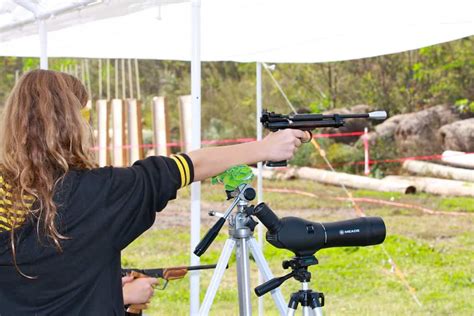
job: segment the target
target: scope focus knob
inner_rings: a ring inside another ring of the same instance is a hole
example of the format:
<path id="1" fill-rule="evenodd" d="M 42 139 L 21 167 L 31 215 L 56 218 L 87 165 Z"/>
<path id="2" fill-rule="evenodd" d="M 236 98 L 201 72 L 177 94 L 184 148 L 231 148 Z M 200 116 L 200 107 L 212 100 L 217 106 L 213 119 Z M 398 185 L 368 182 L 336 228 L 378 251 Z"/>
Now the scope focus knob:
<path id="1" fill-rule="evenodd" d="M 249 187 L 250 188 L 246 188 L 243 193 L 244 198 L 248 201 L 254 200 L 256 196 L 256 192 L 253 188 Z"/>

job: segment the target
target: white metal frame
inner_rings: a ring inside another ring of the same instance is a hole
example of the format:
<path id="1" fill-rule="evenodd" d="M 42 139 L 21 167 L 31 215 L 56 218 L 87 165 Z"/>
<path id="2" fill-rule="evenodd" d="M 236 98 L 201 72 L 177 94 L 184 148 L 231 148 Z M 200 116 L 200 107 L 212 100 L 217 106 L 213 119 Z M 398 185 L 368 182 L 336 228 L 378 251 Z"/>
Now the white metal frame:
<path id="1" fill-rule="evenodd" d="M 191 25 L 192 29 L 192 48 L 191 71 L 191 85 L 192 107 L 192 114 L 193 120 L 192 125 L 191 150 L 195 150 L 201 148 L 201 44 L 201 28 L 200 30 L 201 22 L 200 18 L 201 0 L 192 0 L 191 4 L 192 8 L 192 21 Z M 201 259 L 192 252 L 200 240 L 200 218 L 201 182 L 195 182 L 191 184 L 191 230 L 190 257 L 191 265 L 199 265 Z M 198 315 L 199 311 L 199 302 L 200 280 L 198 271 L 193 271 L 190 275 L 190 315 Z"/>
<path id="2" fill-rule="evenodd" d="M 97 2 L 97 0 L 87 0 L 77 1 L 67 6 L 52 10 L 46 10 L 36 2 L 28 0 L 13 0 L 16 4 L 24 8 L 32 13 L 35 17 L 16 23 L 12 24 L 2 29 L 4 30 L 13 29 L 36 21 L 38 25 L 38 30 L 40 50 L 40 69 L 48 69 L 47 39 L 47 27 L 46 20 L 53 16 L 82 8 L 92 3 Z"/>

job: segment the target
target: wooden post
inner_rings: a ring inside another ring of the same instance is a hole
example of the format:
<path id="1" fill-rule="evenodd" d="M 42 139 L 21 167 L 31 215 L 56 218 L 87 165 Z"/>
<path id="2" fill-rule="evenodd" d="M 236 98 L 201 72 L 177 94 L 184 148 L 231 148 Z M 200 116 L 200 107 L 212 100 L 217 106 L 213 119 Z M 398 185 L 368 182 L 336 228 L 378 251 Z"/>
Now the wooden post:
<path id="1" fill-rule="evenodd" d="M 169 156 L 170 150 L 167 145 L 170 141 L 170 136 L 168 118 L 166 105 L 166 101 L 165 97 L 154 97 L 152 105 L 152 115 L 153 137 L 153 144 L 155 145 L 154 149 L 155 155 Z"/>
<path id="2" fill-rule="evenodd" d="M 96 102 L 97 120 L 97 141 L 99 149 L 98 150 L 98 162 L 100 167 L 105 167 L 108 163 L 108 119 L 109 114 L 108 107 L 108 101 L 103 99 Z"/>
<path id="3" fill-rule="evenodd" d="M 369 151 L 368 132 L 368 127 L 364 128 L 363 140 L 364 146 L 364 173 L 367 177 L 370 173 L 369 158 Z"/>
<path id="4" fill-rule="evenodd" d="M 125 166 L 124 151 L 124 147 L 123 149 L 124 144 L 123 125 L 123 101 L 120 99 L 112 99 L 112 123 L 113 133 L 112 137 L 113 141 L 113 166 L 120 167 Z"/>
<path id="5" fill-rule="evenodd" d="M 184 96 L 179 96 L 179 104 L 180 126 L 180 133 L 181 151 L 186 152 L 190 149 L 191 145 L 191 136 L 192 130 L 191 126 L 192 122 L 192 110 L 191 108 L 192 104 L 191 95 Z"/>
<path id="6" fill-rule="evenodd" d="M 143 158 L 143 150 L 142 146 L 143 142 L 141 120 L 141 111 L 140 106 L 136 99 L 127 99 L 127 113 L 128 127 L 129 161 L 131 165 L 136 161 Z"/>

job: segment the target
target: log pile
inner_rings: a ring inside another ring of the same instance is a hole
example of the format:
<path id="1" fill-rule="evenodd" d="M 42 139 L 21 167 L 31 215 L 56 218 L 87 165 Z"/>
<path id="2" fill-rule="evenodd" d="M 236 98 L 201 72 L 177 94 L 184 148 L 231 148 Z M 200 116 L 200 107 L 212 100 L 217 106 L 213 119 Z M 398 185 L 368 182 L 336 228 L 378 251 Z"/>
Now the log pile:
<path id="1" fill-rule="evenodd" d="M 330 171 L 313 168 L 303 167 L 297 169 L 295 174 L 299 178 L 313 180 L 327 184 L 338 185 L 343 184 L 348 187 L 360 189 L 364 189 L 387 192 L 400 192 L 405 194 L 416 193 L 416 187 L 405 181 L 387 181 L 368 177 Z"/>
<path id="2" fill-rule="evenodd" d="M 398 192 L 406 194 L 413 194 L 417 192 L 423 192 L 440 195 L 449 196 L 463 196 L 474 197 L 474 182 L 440 179 L 428 177 L 392 176 L 388 176 L 382 179 L 376 179 L 368 177 L 330 171 L 314 168 L 302 167 L 300 168 L 286 168 L 282 169 L 264 168 L 262 174 L 264 178 L 284 180 L 295 178 L 311 180 L 326 184 L 339 186 L 343 184 L 344 186 L 357 189 L 363 189 L 386 192 Z M 255 168 L 254 173 L 257 173 Z"/>
<path id="3" fill-rule="evenodd" d="M 262 174 L 263 178 L 269 179 L 284 180 L 295 178 L 311 180 L 326 184 L 337 185 L 343 184 L 347 187 L 359 189 L 364 189 L 388 192 L 398 192 L 406 194 L 411 194 L 416 193 L 416 189 L 413 184 L 405 180 L 395 181 L 388 181 L 362 176 L 348 174 L 307 167 L 303 167 L 299 168 L 286 168 L 282 169 L 266 168 L 263 169 Z M 256 169 L 254 169 L 254 173 L 256 174 Z"/>

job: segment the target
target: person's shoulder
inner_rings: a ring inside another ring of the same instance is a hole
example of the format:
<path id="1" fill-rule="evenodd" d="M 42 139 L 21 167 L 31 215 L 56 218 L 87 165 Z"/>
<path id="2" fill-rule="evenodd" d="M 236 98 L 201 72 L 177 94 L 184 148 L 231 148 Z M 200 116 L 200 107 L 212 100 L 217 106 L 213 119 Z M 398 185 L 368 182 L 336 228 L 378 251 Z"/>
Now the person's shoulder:
<path id="1" fill-rule="evenodd" d="M 109 181 L 112 176 L 112 170 L 115 168 L 107 166 L 109 167 L 104 167 L 88 169 L 75 169 L 71 170 L 65 175 L 64 180 L 65 183 L 72 185 L 74 191 L 78 189 L 84 190 L 85 189 L 91 189 L 104 187 Z"/>

